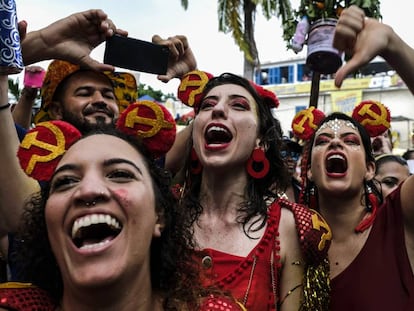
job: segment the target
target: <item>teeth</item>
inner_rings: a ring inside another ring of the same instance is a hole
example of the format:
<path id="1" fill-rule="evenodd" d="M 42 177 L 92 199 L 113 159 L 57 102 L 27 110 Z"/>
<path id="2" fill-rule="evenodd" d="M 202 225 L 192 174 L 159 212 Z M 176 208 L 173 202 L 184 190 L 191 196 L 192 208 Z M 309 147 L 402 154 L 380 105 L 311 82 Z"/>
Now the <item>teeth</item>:
<path id="1" fill-rule="evenodd" d="M 345 160 L 346 159 L 342 156 L 338 154 L 335 154 L 330 156 L 329 155 L 328 160 L 337 159 Z"/>
<path id="2" fill-rule="evenodd" d="M 77 233 L 79 229 L 90 226 L 90 225 L 99 224 L 106 224 L 116 229 L 120 229 L 121 227 L 118 221 L 114 218 L 109 215 L 101 214 L 91 214 L 77 219 L 74 223 L 72 229 L 72 238 L 75 238 Z"/>
<path id="3" fill-rule="evenodd" d="M 89 249 L 98 248 L 110 242 L 110 240 L 105 240 L 103 241 L 102 241 L 98 243 L 90 244 L 86 244 L 80 247 L 80 249 Z"/>
<path id="4" fill-rule="evenodd" d="M 213 126 L 209 128 L 208 131 L 208 132 L 213 131 L 219 131 L 226 132 L 228 131 L 224 129 L 224 128 L 216 126 Z"/>

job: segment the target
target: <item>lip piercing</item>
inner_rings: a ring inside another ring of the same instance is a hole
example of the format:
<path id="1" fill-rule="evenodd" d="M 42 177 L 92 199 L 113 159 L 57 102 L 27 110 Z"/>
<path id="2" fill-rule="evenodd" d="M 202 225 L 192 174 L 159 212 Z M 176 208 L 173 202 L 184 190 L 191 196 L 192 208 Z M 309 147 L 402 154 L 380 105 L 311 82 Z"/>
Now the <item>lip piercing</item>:
<path id="1" fill-rule="evenodd" d="M 96 205 L 96 201 L 91 201 L 93 202 L 86 202 L 85 205 L 89 207 L 90 206 L 95 206 Z"/>

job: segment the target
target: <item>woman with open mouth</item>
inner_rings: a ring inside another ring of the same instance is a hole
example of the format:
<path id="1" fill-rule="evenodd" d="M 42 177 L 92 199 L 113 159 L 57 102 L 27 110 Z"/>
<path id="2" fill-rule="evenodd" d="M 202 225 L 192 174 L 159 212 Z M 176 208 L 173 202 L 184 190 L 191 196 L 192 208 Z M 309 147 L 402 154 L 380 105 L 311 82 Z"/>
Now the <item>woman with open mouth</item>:
<path id="1" fill-rule="evenodd" d="M 22 229 L 18 234 L 19 243 L 16 247 L 16 260 L 19 279 L 28 283 L 7 283 L 0 285 L 0 308 L 23 311 L 34 310 L 121 310 L 125 311 L 198 310 L 202 311 L 226 305 L 236 311 L 243 310 L 229 295 L 213 289 L 209 291 L 201 287 L 197 271 L 191 261 L 192 252 L 188 245 L 192 232 L 183 222 L 172 191 L 170 174 L 158 166 L 153 155 L 136 135 L 127 135 L 117 129 L 110 127 L 95 130 L 81 137 L 80 131 L 64 121 L 48 121 L 40 124 L 29 132 L 21 145 L 18 153 L 22 166 L 29 175 L 44 180 L 45 186 L 41 192 L 32 196 L 25 210 Z"/>
<path id="2" fill-rule="evenodd" d="M 330 311 L 358 310 L 413 310 L 414 273 L 413 224 L 414 179 L 410 176 L 404 181 L 383 201 L 379 182 L 375 180 L 375 160 L 368 131 L 357 120 L 343 113 L 335 112 L 323 119 L 309 143 L 307 151 L 302 158 L 304 171 L 302 175 L 304 181 L 302 197 L 309 207 L 319 211 L 326 220 L 332 230 L 332 241 L 328 254 L 330 265 L 331 289 L 331 298 Z"/>
<path id="3" fill-rule="evenodd" d="M 179 193 L 181 206 L 194 232 L 195 261 L 199 264 L 200 274 L 204 286 L 216 286 L 230 292 L 233 297 L 248 310 L 326 310 L 329 291 L 326 281 L 328 275 L 324 273 L 326 252 L 329 246 L 330 232 L 325 222 L 315 213 L 304 207 L 278 197 L 285 189 L 290 179 L 280 151 L 282 141 L 279 122 L 271 114 L 279 104 L 274 94 L 235 74 L 225 73 L 219 76 L 210 78 L 194 106 L 195 116 L 192 126 L 192 135 L 189 140 L 188 161 L 184 167 L 186 179 Z M 187 81 L 200 81 L 197 76 L 204 76 L 203 72 L 192 72 L 182 79 L 180 90 L 185 90 Z"/>

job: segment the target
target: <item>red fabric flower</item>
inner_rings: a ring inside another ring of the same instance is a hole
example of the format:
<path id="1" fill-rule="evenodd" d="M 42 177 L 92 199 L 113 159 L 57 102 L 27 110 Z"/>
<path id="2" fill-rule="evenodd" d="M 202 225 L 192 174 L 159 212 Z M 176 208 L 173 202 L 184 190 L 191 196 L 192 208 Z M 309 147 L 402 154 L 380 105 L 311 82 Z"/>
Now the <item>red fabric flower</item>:
<path id="1" fill-rule="evenodd" d="M 143 100 L 135 103 L 129 106 L 120 116 L 117 122 L 117 127 L 123 131 L 130 135 L 135 135 L 141 138 L 144 144 L 149 150 L 155 158 L 161 157 L 167 153 L 172 146 L 174 142 L 176 134 L 176 124 L 173 117 L 166 107 L 154 101 Z"/>
<path id="2" fill-rule="evenodd" d="M 299 111 L 295 116 L 292 122 L 292 129 L 295 135 L 300 139 L 305 140 L 309 140 L 312 136 L 320 123 L 325 116 L 325 114 L 320 110 L 314 107 L 310 107 L 306 109 Z"/>
<path id="3" fill-rule="evenodd" d="M 36 127 L 28 131 L 20 145 L 17 153 L 21 166 L 28 175 L 39 181 L 49 181 L 58 163 L 63 155 L 71 145 L 81 137 L 81 134 L 75 127 L 68 123 L 60 120 L 55 120 L 53 121 L 47 121 L 37 124 Z"/>
<path id="4" fill-rule="evenodd" d="M 352 118 L 359 122 L 367 131 L 370 136 L 373 137 L 377 136 L 383 133 L 390 128 L 390 124 L 391 118 L 389 109 L 384 105 L 378 101 L 370 100 L 365 100 L 355 107 L 352 114 Z"/>

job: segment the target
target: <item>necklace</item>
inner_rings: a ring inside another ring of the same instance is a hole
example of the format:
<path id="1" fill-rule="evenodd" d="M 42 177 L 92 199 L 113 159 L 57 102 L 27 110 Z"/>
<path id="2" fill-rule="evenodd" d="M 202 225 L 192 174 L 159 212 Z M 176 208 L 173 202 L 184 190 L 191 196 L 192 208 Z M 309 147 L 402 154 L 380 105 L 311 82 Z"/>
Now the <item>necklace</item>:
<path id="1" fill-rule="evenodd" d="M 281 210 L 279 206 L 275 204 L 274 208 L 270 208 L 268 212 L 269 216 L 267 222 L 267 227 L 261 239 L 249 256 L 244 258 L 241 263 L 234 267 L 234 270 L 227 267 L 233 271 L 224 278 L 219 277 L 216 284 L 221 288 L 226 289 L 230 285 L 238 288 L 237 301 L 238 304 L 246 310 L 248 305 L 255 305 L 255 294 L 264 297 L 262 291 L 273 291 L 273 297 L 270 292 L 267 295 L 268 299 L 267 304 L 270 310 L 278 310 L 277 306 L 278 300 L 278 273 L 281 266 L 279 253 L 280 251 L 280 244 L 278 232 Z M 254 279 L 255 275 L 260 275 L 259 270 L 268 276 L 265 281 L 268 285 L 263 284 L 264 280 L 258 280 L 259 276 Z M 264 288 L 260 292 L 255 293 L 255 282 Z M 206 269 L 206 273 L 213 265 L 211 256 L 209 266 L 203 265 Z M 207 279 L 215 278 L 219 276 L 207 275 Z M 259 301 L 260 305 L 264 305 L 264 301 Z M 244 279 L 242 283 L 240 281 Z"/>
<path id="2" fill-rule="evenodd" d="M 253 277 L 257 262 L 257 256 L 255 255 L 254 254 L 253 259 L 254 257 L 248 283 L 244 297 L 242 302 L 243 303 L 239 302 L 238 303 L 242 309 L 247 311 L 246 307 L 248 298 L 249 292 L 251 288 Z M 277 283 L 275 275 L 274 264 L 274 254 L 275 253 L 271 252 L 270 265 L 272 287 L 272 289 L 274 296 L 275 306 L 275 310 L 277 310 Z"/>
<path id="3" fill-rule="evenodd" d="M 250 273 L 249 279 L 245 294 L 243 300 L 243 306 L 246 306 L 248 298 L 248 296 L 251 286 L 253 278 L 254 272 L 257 262 L 257 256 L 255 255 L 254 254 L 252 266 Z"/>

